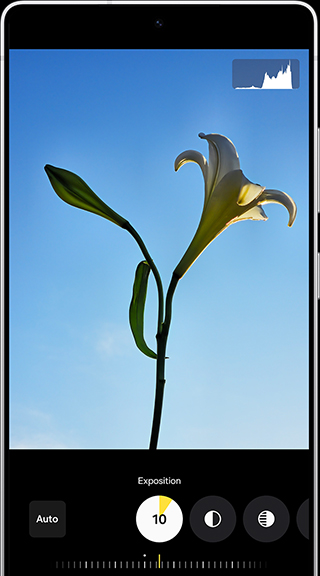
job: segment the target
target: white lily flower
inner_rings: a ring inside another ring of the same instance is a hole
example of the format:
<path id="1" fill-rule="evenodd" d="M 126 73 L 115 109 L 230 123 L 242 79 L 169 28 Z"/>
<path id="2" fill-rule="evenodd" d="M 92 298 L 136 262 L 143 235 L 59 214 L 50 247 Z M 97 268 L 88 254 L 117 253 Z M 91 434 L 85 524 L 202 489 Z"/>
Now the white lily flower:
<path id="1" fill-rule="evenodd" d="M 224 230 L 231 224 L 245 219 L 258 220 L 268 220 L 261 205 L 271 203 L 279 203 L 286 207 L 289 213 L 289 219 L 288 226 L 292 226 L 296 216 L 296 205 L 290 196 L 281 191 L 267 189 L 248 180 L 240 169 L 239 157 L 233 143 L 225 136 L 218 134 L 206 134 L 200 133 L 199 137 L 208 141 L 209 147 L 209 163 L 200 152 L 192 150 L 185 151 L 176 158 L 174 166 L 176 171 L 187 162 L 196 162 L 200 167 L 204 178 L 205 188 L 204 204 L 200 222 L 194 237 L 174 272 L 177 277 L 181 278 L 206 247 Z"/>

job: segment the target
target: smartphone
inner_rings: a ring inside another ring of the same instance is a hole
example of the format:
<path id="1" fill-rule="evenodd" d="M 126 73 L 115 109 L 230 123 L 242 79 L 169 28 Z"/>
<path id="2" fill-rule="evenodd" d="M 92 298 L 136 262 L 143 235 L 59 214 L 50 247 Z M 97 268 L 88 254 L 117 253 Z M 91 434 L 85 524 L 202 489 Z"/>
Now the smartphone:
<path id="1" fill-rule="evenodd" d="M 304 2 L 110 2 L 14 2 L 3 11 L 1 23 L 2 117 L 2 270 L 2 572 L 3 576 L 99 573 L 130 570 L 200 571 L 225 574 L 299 574 L 314 576 L 317 571 L 316 407 L 317 361 L 317 203 L 317 19 L 313 8 Z"/>

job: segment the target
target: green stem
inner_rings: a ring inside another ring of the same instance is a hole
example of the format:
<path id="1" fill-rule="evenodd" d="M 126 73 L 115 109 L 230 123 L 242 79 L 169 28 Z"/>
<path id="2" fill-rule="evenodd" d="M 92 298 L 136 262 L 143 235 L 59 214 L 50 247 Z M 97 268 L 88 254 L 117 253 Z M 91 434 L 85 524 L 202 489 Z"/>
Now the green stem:
<path id="1" fill-rule="evenodd" d="M 154 410 L 152 428 L 149 449 L 156 449 L 158 441 L 161 419 L 163 400 L 165 381 L 165 355 L 169 329 L 171 321 L 172 311 L 172 303 L 173 295 L 180 277 L 173 273 L 166 297 L 165 310 L 165 318 L 163 322 L 164 306 L 163 288 L 159 273 L 142 239 L 138 233 L 127 220 L 122 227 L 131 234 L 138 244 L 154 275 L 158 291 L 158 298 L 159 302 L 158 313 L 157 348 L 156 379 L 156 386 Z"/>
<path id="2" fill-rule="evenodd" d="M 179 277 L 173 274 L 168 290 L 166 298 L 165 319 L 161 330 L 157 335 L 157 357 L 156 380 L 156 388 L 154 410 L 153 420 L 151 434 L 149 449 L 156 449 L 158 441 L 161 419 L 163 400 L 165 381 L 165 361 L 166 357 L 165 355 L 168 336 L 172 313 L 172 303 L 173 295 L 179 279 Z"/>
<path id="3" fill-rule="evenodd" d="M 155 400 L 152 426 L 149 449 L 156 449 L 157 447 L 160 426 L 164 392 L 165 380 L 165 358 L 166 338 L 164 338 L 162 334 L 158 334 L 157 337 L 158 346 L 157 347 L 157 352 L 156 383 Z"/>
<path id="4" fill-rule="evenodd" d="M 131 234 L 138 244 L 150 267 L 154 275 L 158 291 L 158 302 L 159 300 L 158 309 L 158 334 L 161 330 L 163 319 L 163 310 L 164 304 L 163 289 L 161 280 L 160 275 L 157 268 L 146 247 L 142 239 L 138 233 L 131 225 L 127 220 L 122 227 L 125 229 Z"/>

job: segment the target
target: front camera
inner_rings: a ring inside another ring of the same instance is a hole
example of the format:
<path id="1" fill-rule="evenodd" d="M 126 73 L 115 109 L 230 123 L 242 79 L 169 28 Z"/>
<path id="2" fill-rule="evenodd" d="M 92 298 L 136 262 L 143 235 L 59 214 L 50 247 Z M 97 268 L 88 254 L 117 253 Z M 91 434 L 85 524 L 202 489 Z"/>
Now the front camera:
<path id="1" fill-rule="evenodd" d="M 155 22 L 155 27 L 159 29 L 163 28 L 164 24 L 163 20 L 161 19 L 157 19 Z"/>

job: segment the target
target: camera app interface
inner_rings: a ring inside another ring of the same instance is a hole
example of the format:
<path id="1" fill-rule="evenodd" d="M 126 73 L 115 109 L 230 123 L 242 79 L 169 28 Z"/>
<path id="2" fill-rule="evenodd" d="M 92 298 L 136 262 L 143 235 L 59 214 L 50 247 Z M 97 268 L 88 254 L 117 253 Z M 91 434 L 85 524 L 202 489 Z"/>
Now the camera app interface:
<path id="1" fill-rule="evenodd" d="M 296 567 L 311 575 L 309 515 L 312 476 L 309 440 L 309 346 L 309 219 L 309 56 L 306 50 L 11 50 L 10 55 L 10 242 L 10 452 L 10 576 L 25 568 L 40 574 L 166 569 L 283 573 Z M 13 552 L 17 541 L 25 551 L 22 555 Z"/>

